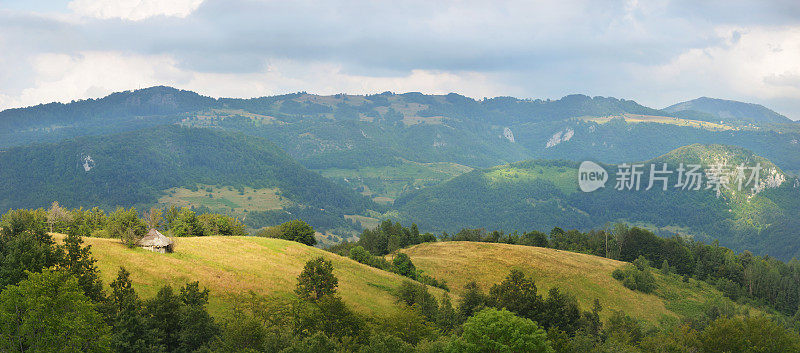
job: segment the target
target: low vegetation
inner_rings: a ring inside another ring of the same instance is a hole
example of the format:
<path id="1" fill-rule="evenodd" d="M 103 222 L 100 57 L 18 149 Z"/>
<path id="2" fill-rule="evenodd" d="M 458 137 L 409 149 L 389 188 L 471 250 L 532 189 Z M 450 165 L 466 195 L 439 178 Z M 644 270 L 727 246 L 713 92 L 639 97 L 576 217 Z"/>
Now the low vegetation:
<path id="1" fill-rule="evenodd" d="M 307 245 L 312 246 L 316 244 L 315 232 L 313 228 L 302 220 L 294 220 L 283 223 L 276 227 L 268 227 L 256 232 L 256 236 L 275 238 L 298 242 Z"/>

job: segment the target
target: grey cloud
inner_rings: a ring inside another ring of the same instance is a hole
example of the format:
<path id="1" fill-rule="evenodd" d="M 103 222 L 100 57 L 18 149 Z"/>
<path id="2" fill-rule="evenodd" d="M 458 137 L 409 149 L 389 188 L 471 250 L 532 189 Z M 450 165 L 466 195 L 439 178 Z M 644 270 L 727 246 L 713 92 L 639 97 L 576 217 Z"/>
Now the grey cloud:
<path id="1" fill-rule="evenodd" d="M 553 3 L 518 1 L 487 2 L 479 1 L 440 2 L 436 1 L 373 2 L 367 1 L 285 1 L 207 0 L 187 18 L 155 17 L 140 21 L 87 19 L 71 20 L 0 10 L 0 50 L 14 55 L 0 54 L 0 61 L 20 69 L 12 73 L 0 73 L 0 82 L 6 92 L 32 84 L 28 61 L 38 53 L 77 53 L 83 51 L 115 51 L 148 55 L 165 54 L 172 55 L 183 70 L 217 73 L 251 73 L 263 71 L 271 60 L 287 59 L 297 62 L 327 62 L 339 65 L 345 73 L 370 76 L 400 76 L 414 69 L 480 72 L 503 78 L 510 86 L 520 87 L 520 94 L 558 98 L 560 94 L 580 92 L 595 95 L 616 95 L 634 99 L 644 92 L 655 95 L 663 94 L 660 89 L 641 86 L 645 80 L 625 76 L 627 67 L 664 64 L 690 49 L 707 47 L 736 41 L 736 34 L 731 38 L 722 38 L 715 30 L 718 25 L 797 25 L 800 21 L 800 5 L 795 1 L 760 2 L 726 1 L 677 1 L 645 3 L 634 9 L 625 2 L 568 1 Z"/>
<path id="2" fill-rule="evenodd" d="M 467 12 L 473 17 L 461 16 L 465 10 L 437 3 L 417 2 L 414 6 L 397 4 L 369 5 L 353 2 L 337 5 L 331 3 L 279 2 L 218 1 L 208 0 L 187 19 L 160 17 L 134 22 L 119 20 L 88 20 L 64 30 L 52 31 L 46 28 L 65 25 L 49 23 L 26 23 L 24 27 L 39 26 L 48 36 L 38 38 L 51 47 L 61 47 L 53 42 L 69 43 L 71 50 L 126 50 L 151 54 L 173 53 L 189 69 L 214 72 L 244 72 L 261 70 L 263 61 L 258 58 L 282 57 L 300 60 L 338 61 L 349 71 L 430 69 L 441 70 L 485 70 L 522 69 L 554 62 L 606 59 L 628 62 L 655 63 L 668 59 L 688 47 L 702 46 L 722 39 L 709 36 L 688 35 L 690 31 L 704 33 L 668 18 L 662 19 L 658 13 L 638 18 L 634 15 L 629 22 L 620 21 L 625 15 L 621 2 L 607 10 L 594 9 L 592 4 L 576 7 L 577 13 L 560 14 L 554 18 L 535 14 L 549 11 L 541 5 L 516 5 L 516 13 L 504 13 L 496 7 L 479 5 L 487 13 Z"/>

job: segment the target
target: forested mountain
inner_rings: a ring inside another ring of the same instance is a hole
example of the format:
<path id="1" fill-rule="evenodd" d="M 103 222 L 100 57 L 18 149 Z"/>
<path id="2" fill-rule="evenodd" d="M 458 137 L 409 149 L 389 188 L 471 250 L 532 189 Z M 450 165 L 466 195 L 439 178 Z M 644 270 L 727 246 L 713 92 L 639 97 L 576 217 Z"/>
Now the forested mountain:
<path id="1" fill-rule="evenodd" d="M 800 210 L 800 187 L 798 181 L 767 160 L 739 147 L 716 145 L 690 145 L 643 163 L 639 189 L 617 188 L 620 175 L 626 171 L 617 165 L 603 165 L 609 175 L 605 187 L 593 192 L 581 192 L 578 187 L 578 162 L 536 160 L 521 162 L 470 172 L 437 186 L 423 189 L 400 198 L 395 203 L 400 218 L 417 221 L 422 230 L 453 232 L 461 227 L 511 230 L 547 230 L 557 226 L 584 229 L 602 226 L 608 222 L 625 221 L 657 228 L 665 235 L 678 232 L 695 236 L 702 240 L 719 239 L 721 243 L 739 249 L 748 249 L 787 258 L 800 254 L 800 248 L 790 230 Z M 700 189 L 677 187 L 680 163 L 703 165 Z M 669 171 L 667 190 L 662 190 L 663 182 L 654 178 L 654 187 L 648 190 L 651 164 L 660 170 L 665 162 Z M 758 175 L 753 175 L 752 169 L 744 169 L 743 189 L 739 190 L 737 165 L 749 167 L 761 166 Z M 726 176 L 727 185 L 717 193 L 711 183 L 711 174 Z M 725 164 L 724 172 L 713 172 L 713 167 Z M 759 176 L 759 187 L 754 192 L 755 176 Z"/>
<path id="2" fill-rule="evenodd" d="M 707 118 L 714 119 L 708 121 L 724 121 L 734 123 L 744 124 L 751 123 L 755 124 L 766 123 L 793 123 L 791 119 L 761 105 L 749 103 L 704 97 L 703 97 L 675 104 L 665 108 L 663 110 L 670 113 L 676 113 L 693 114 L 700 117 L 706 114 Z"/>
<path id="3" fill-rule="evenodd" d="M 0 144 L 5 147 L 60 140 L 77 136 L 115 133 L 171 123 L 194 127 L 208 127 L 262 137 L 274 143 L 307 168 L 315 170 L 380 202 L 387 203 L 407 192 L 439 183 L 472 168 L 484 168 L 531 159 L 594 160 L 605 163 L 646 160 L 693 143 L 734 145 L 746 148 L 770 160 L 787 173 L 800 173 L 800 124 L 750 123 L 721 122 L 717 115 L 691 110 L 677 110 L 673 113 L 644 107 L 633 101 L 613 98 L 570 95 L 558 100 L 536 100 L 505 97 L 476 100 L 456 94 L 428 95 L 419 93 L 322 96 L 302 93 L 247 99 L 215 99 L 167 87 L 155 87 L 140 90 L 117 93 L 101 99 L 9 110 L 0 113 Z M 761 114 L 760 110 L 736 109 L 736 117 Z M 727 102 L 735 107 L 745 103 Z"/>
<path id="4" fill-rule="evenodd" d="M 132 130 L 177 121 L 177 114 L 205 108 L 217 103 L 214 99 L 202 96 L 197 93 L 161 86 L 138 90 L 114 93 L 103 98 L 75 101 L 66 104 L 60 103 L 42 104 L 26 108 L 10 109 L 0 112 L 0 148 L 39 142 L 53 142 L 79 136 L 105 134 Z"/>
<path id="5" fill-rule="evenodd" d="M 523 99 L 504 97 L 476 100 L 453 93 L 446 95 L 426 95 L 421 93 L 323 96 L 303 93 L 248 99 L 215 99 L 167 87 L 152 88 L 116 93 L 100 99 L 73 102 L 68 104 L 54 103 L 0 112 L 0 148 L 39 142 L 50 142 L 83 135 L 98 135 L 131 130 L 167 123 L 221 128 L 267 138 L 311 169 L 378 167 L 403 165 L 404 161 L 457 163 L 474 167 L 486 167 L 533 158 L 596 159 L 610 164 L 627 160 L 644 160 L 691 143 L 718 143 L 742 146 L 770 159 L 786 171 L 800 171 L 800 124 L 773 124 L 787 119 L 760 106 L 728 101 L 701 99 L 660 111 L 624 99 L 570 95 L 557 100 Z M 719 123 L 720 109 L 704 111 L 703 102 L 721 102 L 735 118 L 767 123 L 764 127 Z M 711 120 L 718 124 L 700 124 Z"/>
<path id="6" fill-rule="evenodd" d="M 177 187 L 197 189 L 197 184 L 225 186 L 242 190 L 246 187 L 258 189 L 277 189 L 278 197 L 286 204 L 317 214 L 323 213 L 344 221 L 341 216 L 346 213 L 360 213 L 372 205 L 370 201 L 352 191 L 306 169 L 274 144 L 264 139 L 215 130 L 170 125 L 99 137 L 84 137 L 53 144 L 39 144 L 27 147 L 12 148 L 0 154 L 0 209 L 45 207 L 55 200 L 69 207 L 96 205 L 106 207 L 155 204 L 167 189 Z"/>

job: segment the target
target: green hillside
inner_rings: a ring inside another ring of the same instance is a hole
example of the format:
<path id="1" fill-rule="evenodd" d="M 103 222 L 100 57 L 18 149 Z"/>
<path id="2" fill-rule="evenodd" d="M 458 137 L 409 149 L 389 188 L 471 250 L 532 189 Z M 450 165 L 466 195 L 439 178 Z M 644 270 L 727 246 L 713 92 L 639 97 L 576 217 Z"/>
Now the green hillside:
<path id="1" fill-rule="evenodd" d="M 154 87 L 117 93 L 100 99 L 79 101 L 67 104 L 54 103 L 0 112 L 0 148 L 59 141 L 86 135 L 104 135 L 168 124 L 220 129 L 268 139 L 309 169 L 315 170 L 379 202 L 386 203 L 409 191 L 441 182 L 468 168 L 456 168 L 443 174 L 426 166 L 457 165 L 472 168 L 483 168 L 530 159 L 594 160 L 613 164 L 636 160 L 648 160 L 683 146 L 697 143 L 734 145 L 746 148 L 772 161 L 785 171 L 800 172 L 800 125 L 793 123 L 733 123 L 720 125 L 716 115 L 684 110 L 672 112 L 648 108 L 630 100 L 580 95 L 570 95 L 554 100 L 501 97 L 477 100 L 456 94 L 432 95 L 417 93 L 361 95 L 340 94 L 327 96 L 303 93 L 246 99 L 216 99 L 167 87 Z M 408 171 L 421 171 L 423 177 L 408 177 Z M 628 121 L 613 117 L 627 116 Z"/>
<path id="2" fill-rule="evenodd" d="M 193 111 L 216 104 L 214 99 L 190 91 L 180 90 L 169 87 L 159 86 L 133 91 L 116 92 L 100 99 L 91 99 L 75 101 L 66 104 L 58 103 L 40 104 L 32 107 L 12 109 L 0 111 L 0 147 L 6 147 L 45 142 L 54 142 L 79 136 L 108 134 L 132 130 L 179 121 L 181 113 Z"/>
<path id="3" fill-rule="evenodd" d="M 297 279 L 307 260 L 321 256 L 333 262 L 335 274 L 339 280 L 339 291 L 347 304 L 363 314 L 377 316 L 389 314 L 399 307 L 393 294 L 405 277 L 380 270 L 316 248 L 285 240 L 256 237 L 175 237 L 175 253 L 161 254 L 138 248 L 131 249 L 126 247 L 117 239 L 95 238 L 84 238 L 85 244 L 91 245 L 92 255 L 98 260 L 97 264 L 106 285 L 115 279 L 120 265 L 130 271 L 135 290 L 146 298 L 153 297 L 161 287 L 168 284 L 177 287 L 192 281 L 198 281 L 211 291 L 210 308 L 213 314 L 224 315 L 238 300 L 252 292 L 256 294 L 282 298 L 292 296 Z M 441 295 L 440 290 L 431 289 L 437 297 Z"/>
<path id="4" fill-rule="evenodd" d="M 215 99 L 167 87 L 153 87 L 139 90 L 116 93 L 100 99 L 79 101 L 67 104 L 54 103 L 0 112 L 1 147 L 60 140 L 83 135 L 97 135 L 138 129 L 159 124 L 180 122 L 186 125 L 223 128 L 269 138 L 310 168 L 317 169 L 392 165 L 398 163 L 398 158 L 420 162 L 451 162 L 482 167 L 536 157 L 577 159 L 589 156 L 610 163 L 619 162 L 614 158 L 643 160 L 684 145 L 695 143 L 716 143 L 740 145 L 774 160 L 785 169 L 800 170 L 800 161 L 792 159 L 783 160 L 785 149 L 797 150 L 798 130 L 781 116 L 761 106 L 733 101 L 720 101 L 737 108 L 735 116 L 769 116 L 775 119 L 760 118 L 749 127 L 726 133 L 702 130 L 695 126 L 666 126 L 656 123 L 637 124 L 633 133 L 627 133 L 631 127 L 591 123 L 574 125 L 568 119 L 604 118 L 628 114 L 640 116 L 675 116 L 688 119 L 720 122 L 717 115 L 679 108 L 680 104 L 661 111 L 642 106 L 633 101 L 613 98 L 570 95 L 557 100 L 523 99 L 509 97 L 475 100 L 457 94 L 427 95 L 421 93 L 323 96 L 304 93 L 246 99 Z M 574 134 L 554 145 L 547 143 L 560 132 L 564 136 L 571 129 Z M 652 151 L 622 148 L 630 144 L 640 146 L 646 141 Z M 792 132 L 790 136 L 779 136 L 765 130 Z M 594 147 L 573 149 L 574 145 Z"/>
<path id="5" fill-rule="evenodd" d="M 640 224 L 659 229 L 664 236 L 679 231 L 708 241 L 718 239 L 727 246 L 767 253 L 789 259 L 800 251 L 796 245 L 791 245 L 786 233 L 787 227 L 800 212 L 800 206 L 796 200 L 800 198 L 797 181 L 767 160 L 739 147 L 715 145 L 693 145 L 680 148 L 665 155 L 643 163 L 646 171 L 642 176 L 639 190 L 616 190 L 618 166 L 604 165 L 609 174 L 605 187 L 590 193 L 581 192 L 578 187 L 578 162 L 534 160 L 472 171 L 440 185 L 415 192 L 397 200 L 395 205 L 400 211 L 392 216 L 417 222 L 423 230 L 454 232 L 463 227 L 524 231 L 536 229 L 546 231 L 554 227 L 588 229 L 619 221 Z M 677 169 L 680 163 L 703 165 L 704 181 L 700 190 L 684 190 L 673 186 L 677 184 Z M 743 190 L 739 192 L 734 168 L 742 163 L 750 167 L 760 163 L 761 169 L 759 177 L 763 189 L 758 194 L 750 190 L 753 185 L 744 180 Z M 708 169 L 719 163 L 726 163 L 730 189 L 721 188 L 719 196 L 713 189 L 707 189 Z M 655 180 L 652 190 L 644 190 L 649 184 L 649 165 L 654 164 L 659 167 L 666 162 L 672 171 L 666 192 L 661 190 L 661 182 Z M 779 234 L 782 240 L 778 243 L 772 234 Z M 762 242 L 766 238 L 772 238 L 772 242 Z"/>
<path id="6" fill-rule="evenodd" d="M 334 228 L 338 219 L 343 224 L 347 224 L 342 215 L 363 213 L 372 203 L 356 193 L 304 168 L 274 144 L 264 139 L 215 130 L 183 127 L 171 125 L 100 137 L 86 137 L 57 143 L 14 148 L 0 154 L 0 209 L 45 207 L 55 200 L 70 207 L 99 205 L 108 208 L 123 206 L 156 204 L 170 189 L 183 187 L 197 190 L 197 184 L 223 186 L 239 193 L 259 191 L 276 193 L 283 204 L 313 222 L 319 219 L 320 226 Z M 250 214 L 249 220 L 279 221 L 292 216 L 284 211 L 267 211 Z M 223 204 L 231 207 L 222 211 L 238 211 L 232 204 Z M 207 192 L 201 197 L 214 198 L 213 193 Z M 256 211 L 270 208 L 252 208 Z M 203 206 L 199 201 L 193 206 Z"/>
<path id="7" fill-rule="evenodd" d="M 716 119 L 708 121 L 724 121 L 741 124 L 778 123 L 792 123 L 792 120 L 761 105 L 727 100 L 701 97 L 696 99 L 675 104 L 663 109 L 664 111 L 672 113 L 682 112 L 685 114 L 694 114 L 698 116 L 703 114 L 707 114 L 709 118 Z"/>
<path id="8" fill-rule="evenodd" d="M 655 324 L 661 321 L 674 321 L 678 319 L 699 315 L 711 304 L 717 302 L 731 302 L 707 283 L 693 280 L 686 284 L 678 277 L 656 274 L 657 290 L 650 295 L 625 288 L 620 282 L 612 278 L 611 272 L 627 263 L 596 256 L 552 249 L 518 245 L 456 241 L 450 242 L 426 243 L 400 250 L 410 256 L 418 268 L 435 277 L 446 280 L 456 294 L 461 294 L 466 283 L 474 281 L 485 290 L 502 281 L 512 269 L 518 269 L 534 279 L 539 290 L 544 293 L 551 288 L 557 287 L 575 295 L 581 307 L 590 308 L 595 298 L 605 307 L 602 317 L 607 317 L 614 310 L 620 310 L 633 317 Z"/>
<path id="9" fill-rule="evenodd" d="M 153 297 L 160 287 L 167 284 L 177 287 L 195 279 L 211 290 L 210 309 L 216 315 L 225 316 L 237 300 L 251 293 L 280 298 L 291 297 L 297 277 L 306 261 L 320 255 L 333 262 L 335 275 L 339 278 L 339 291 L 346 303 L 362 314 L 379 317 L 387 315 L 400 308 L 395 295 L 405 277 L 383 271 L 319 249 L 284 240 L 254 237 L 176 237 L 175 254 L 159 254 L 140 249 L 129 249 L 115 239 L 84 238 L 85 244 L 90 245 L 104 282 L 108 284 L 114 279 L 120 265 L 130 271 L 135 290 L 145 298 Z M 594 256 L 543 248 L 515 245 L 466 242 L 443 242 L 421 244 L 401 251 L 410 255 L 417 267 L 432 276 L 446 280 L 451 289 L 451 296 L 457 302 L 467 281 L 475 280 L 485 290 L 505 277 L 511 269 L 519 269 L 535 279 L 538 287 L 543 292 L 555 286 L 574 294 L 583 308 L 588 309 L 596 297 L 605 306 L 604 319 L 614 310 L 621 310 L 632 316 L 655 325 L 660 321 L 677 319 L 699 314 L 710 304 L 725 300 L 719 292 L 703 282 L 693 281 L 688 286 L 679 279 L 657 275 L 659 290 L 653 294 L 645 294 L 627 289 L 611 277 L 611 272 L 626 263 Z M 441 290 L 429 286 L 430 291 L 438 298 L 443 294 Z"/>

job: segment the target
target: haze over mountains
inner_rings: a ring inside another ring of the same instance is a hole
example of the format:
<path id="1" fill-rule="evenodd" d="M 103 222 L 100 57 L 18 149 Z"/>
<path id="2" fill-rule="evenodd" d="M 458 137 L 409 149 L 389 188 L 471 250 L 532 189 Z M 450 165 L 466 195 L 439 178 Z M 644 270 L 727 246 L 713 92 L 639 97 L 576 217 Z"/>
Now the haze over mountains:
<path id="1" fill-rule="evenodd" d="M 663 110 L 670 113 L 687 113 L 698 112 L 708 114 L 715 118 L 725 121 L 736 123 L 791 123 L 792 120 L 761 105 L 727 100 L 703 97 L 675 104 L 665 108 Z"/>
<path id="2" fill-rule="evenodd" d="M 762 106 L 702 97 L 658 110 L 624 99 L 570 95 L 557 100 L 535 100 L 504 97 L 476 100 L 456 94 L 428 95 L 419 93 L 321 96 L 305 93 L 246 99 L 216 99 L 168 87 L 156 87 L 116 93 L 101 99 L 49 104 L 0 112 L 0 171 L 3 175 L 2 208 L 43 207 L 55 200 L 69 206 L 144 206 L 174 202 L 236 213 L 254 228 L 301 216 L 321 230 L 354 235 L 358 227 L 389 218 L 418 223 L 423 230 L 455 231 L 460 227 L 479 227 L 509 231 L 544 230 L 557 226 L 587 229 L 615 221 L 627 221 L 679 232 L 787 257 L 800 251 L 800 244 L 787 234 L 800 209 L 796 204 L 796 175 L 800 169 L 800 125 Z M 576 167 L 580 161 L 591 160 L 611 165 L 666 158 L 675 163 L 688 151 L 705 151 L 706 156 L 730 154 L 732 160 L 762 160 L 784 178 L 784 184 L 743 201 L 731 195 L 720 199 L 709 193 L 651 193 L 622 198 L 606 189 L 592 194 L 575 193 Z"/>

